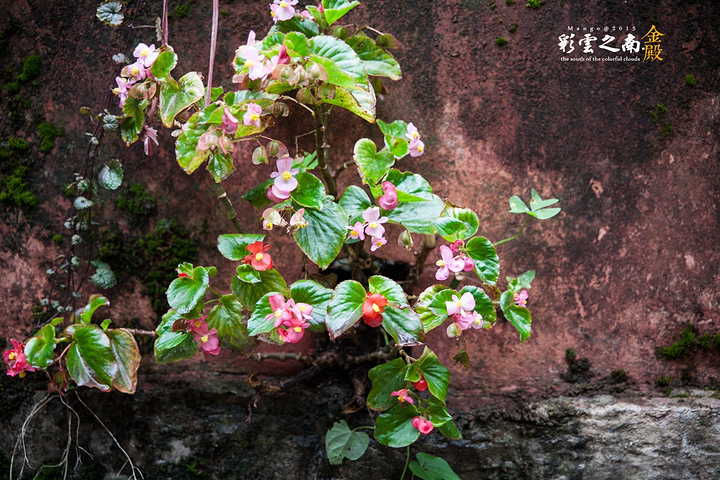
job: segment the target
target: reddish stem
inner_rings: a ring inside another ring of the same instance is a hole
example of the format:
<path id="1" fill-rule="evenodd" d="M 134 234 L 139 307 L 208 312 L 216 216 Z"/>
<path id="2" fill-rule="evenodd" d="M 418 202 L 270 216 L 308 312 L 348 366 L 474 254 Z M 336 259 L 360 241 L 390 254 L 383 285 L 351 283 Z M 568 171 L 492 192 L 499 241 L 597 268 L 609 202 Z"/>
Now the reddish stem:
<path id="1" fill-rule="evenodd" d="M 207 84 L 207 89 L 205 99 L 205 106 L 209 105 L 211 101 L 211 96 L 213 73 L 216 45 L 219 11 L 219 0 L 213 0 L 213 13 L 212 20 L 211 41 L 209 65 Z"/>

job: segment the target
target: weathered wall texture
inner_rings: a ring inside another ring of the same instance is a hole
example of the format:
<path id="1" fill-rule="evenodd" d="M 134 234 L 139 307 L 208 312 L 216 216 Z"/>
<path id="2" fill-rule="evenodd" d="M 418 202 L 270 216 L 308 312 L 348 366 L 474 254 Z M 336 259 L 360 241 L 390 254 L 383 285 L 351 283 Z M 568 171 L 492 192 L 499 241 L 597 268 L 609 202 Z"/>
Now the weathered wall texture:
<path id="1" fill-rule="evenodd" d="M 480 213 L 482 234 L 495 241 L 515 233 L 522 221 L 507 213 L 507 197 L 516 194 L 528 199 L 531 188 L 560 199 L 563 212 L 551 221 L 531 223 L 519 240 L 499 246 L 504 276 L 537 270 L 528 307 L 533 311 L 533 336 L 523 345 L 509 324 L 467 336 L 472 368 L 453 367 L 451 409 L 466 419 L 464 442 L 427 444 L 428 450 L 447 457 L 463 478 L 716 478 L 718 465 L 716 401 L 641 400 L 638 395 L 660 395 L 655 379 L 664 375 L 700 386 L 715 387 L 720 381 L 718 352 L 697 351 L 686 360 L 668 362 L 657 355 L 658 347 L 669 344 L 688 322 L 702 333 L 718 333 L 720 290 L 718 128 L 720 124 L 720 6 L 715 2 L 550 2 L 538 9 L 492 1 L 367 1 L 349 18 L 395 34 L 403 46 L 397 53 L 405 75 L 379 104 L 379 119 L 413 121 L 426 138 L 427 154 L 399 165 L 427 176 L 440 195 Z M 36 218 L 16 223 L 9 214 L 0 226 L 0 299 L 5 311 L 0 337 L 22 337 L 31 333 L 31 308 L 47 293 L 45 270 L 60 249 L 49 239 L 61 226 L 70 206 L 60 191 L 83 159 L 90 122 L 76 112 L 82 106 L 99 106 L 116 71 L 110 58 L 124 42 L 126 29 L 109 30 L 94 19 L 95 2 L 1 1 L 0 27 L 6 29 L 12 19 L 23 28 L 8 38 L 2 64 L 18 66 L 26 54 L 39 53 L 44 61 L 28 121 L 53 121 L 67 131 L 51 154 L 41 157 L 45 176 L 34 187 L 42 203 Z M 359 468 L 330 469 L 318 459 L 323 429 L 340 417 L 339 408 L 350 396 L 347 380 L 327 402 L 328 414 L 289 413 L 286 424 L 294 438 L 279 440 L 283 408 L 301 408 L 292 399 L 262 400 L 274 406 L 245 426 L 247 391 L 236 397 L 227 389 L 216 395 L 194 391 L 203 407 L 142 382 L 135 399 L 113 397 L 112 405 L 129 423 L 123 438 L 149 471 L 165 462 L 206 455 L 216 460 L 218 447 L 258 442 L 266 435 L 283 442 L 275 466 L 224 465 L 213 471 L 222 479 L 235 470 L 240 478 L 376 478 L 389 472 L 367 460 Z M 188 177 L 175 164 L 171 137 L 165 130 L 159 151 L 147 159 L 137 145 L 127 149 L 118 141 L 106 142 L 105 158 L 122 158 L 128 183 L 141 182 L 158 198 L 158 213 L 140 235 L 161 218 L 174 217 L 200 242 L 200 264 L 218 264 L 221 278 L 234 270 L 214 251 L 213 238 L 230 230 L 213 198 L 204 171 Z M 635 26 L 640 37 L 654 24 L 664 34 L 662 62 L 562 62 L 557 42 L 568 27 Z M 261 366 L 225 352 L 216 360 L 199 359 L 160 369 L 147 358 L 141 370 L 145 379 L 169 376 L 168 392 L 198 382 L 211 390 L 219 375 L 235 375 L 239 382 L 251 370 L 277 374 L 298 373 L 300 365 L 273 363 Z M 266 1 L 222 3 L 217 77 L 228 88 L 232 55 L 252 27 L 262 35 L 269 26 Z M 191 15 L 171 21 L 170 41 L 180 58 L 178 71 L 207 70 L 210 2 L 190 2 Z M 155 316 L 137 278 L 122 278 L 117 290 L 106 292 L 113 304 L 109 316 L 119 324 L 136 317 L 140 326 L 152 328 Z M 336 111 L 337 125 L 330 131 L 331 159 L 337 165 L 351 158 L 353 143 L 362 135 L 381 141 L 376 128 Z M 13 435 L 32 398 L 28 395 L 3 408 L 1 451 L 9 457 Z M 270 168 L 246 168 L 228 181 L 231 198 L 241 206 L 240 194 L 269 175 Z M 299 274 L 299 258 L 289 238 L 271 237 L 280 269 L 290 276 Z M 630 376 L 630 401 L 594 397 L 552 400 L 553 395 L 617 394 L 621 389 L 608 376 L 621 368 Z M 292 134 L 312 129 L 301 111 L 295 112 L 272 133 L 292 145 Z M 446 364 L 461 347 L 438 330 L 427 341 Z M 151 24 L 162 8 L 159 1 L 146 2 L 136 24 Z M 150 436 L 169 438 L 157 455 L 139 440 L 152 423 Z M 188 421 L 202 432 L 193 437 L 169 421 L 191 417 L 197 407 L 203 414 Z M 394 476 L 403 454 L 374 446 L 372 452 L 393 465 Z M 134 229 L 125 216 L 108 206 L 100 219 Z M 572 347 L 590 370 L 572 372 L 564 356 Z M 2 138 L 25 134 L 0 117 Z M 166 417 L 144 411 L 157 400 L 173 412 Z M 381 255 L 411 260 L 400 248 L 388 246 Z M 247 226 L 256 221 L 257 211 L 243 206 L 241 216 Z M 138 40 L 151 41 L 151 30 L 137 30 Z M 698 80 L 694 89 L 684 82 L 689 73 Z M 249 164 L 249 145 L 237 160 Z M 92 395 L 93 405 L 103 411 L 101 396 Z M 292 459 L 302 459 L 295 470 L 286 470 Z M 509 40 L 502 48 L 494 43 L 499 35 Z M 348 170 L 340 179 L 346 185 L 354 174 Z M 659 103 L 668 109 L 652 120 Z M 518 414 L 497 413 L 512 405 Z M 1 384 L 16 389 L 19 379 Z M 422 285 L 433 281 L 428 269 Z M 299 348 L 313 348 L 311 338 Z"/>

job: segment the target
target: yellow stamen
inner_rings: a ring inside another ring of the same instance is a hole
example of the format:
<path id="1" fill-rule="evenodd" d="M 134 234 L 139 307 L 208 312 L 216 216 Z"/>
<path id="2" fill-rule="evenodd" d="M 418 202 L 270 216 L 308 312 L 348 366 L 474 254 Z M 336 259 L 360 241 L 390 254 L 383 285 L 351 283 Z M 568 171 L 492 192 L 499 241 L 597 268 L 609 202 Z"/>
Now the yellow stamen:
<path id="1" fill-rule="evenodd" d="M 462 307 L 462 303 L 460 300 L 456 302 L 457 306 Z"/>
<path id="2" fill-rule="evenodd" d="M 260 117 L 257 113 L 253 113 L 250 118 L 253 122 L 258 121 Z"/>
<path id="3" fill-rule="evenodd" d="M 351 235 L 354 236 L 359 236 L 359 233 L 355 230 L 351 230 Z"/>
<path id="4" fill-rule="evenodd" d="M 15 352 L 11 352 L 9 355 L 9 360 L 15 360 L 17 356 Z"/>
<path id="5" fill-rule="evenodd" d="M 286 8 L 288 6 L 287 2 L 283 1 L 280 2 L 280 7 L 282 8 Z"/>
<path id="6" fill-rule="evenodd" d="M 298 326 L 299 327 L 294 327 L 294 331 L 298 333 L 302 332 L 303 329 L 302 328 Z"/>
<path id="7" fill-rule="evenodd" d="M 401 395 L 399 396 L 398 397 L 398 401 L 401 402 L 405 402 L 405 400 L 403 396 Z"/>
<path id="8" fill-rule="evenodd" d="M 144 57 L 150 54 L 150 52 L 149 48 L 146 48 L 141 51 L 141 57 Z"/>
<path id="9" fill-rule="evenodd" d="M 417 132 L 413 132 L 412 135 L 413 139 L 418 139 L 420 136 L 418 132 L 416 131 Z"/>
<path id="10" fill-rule="evenodd" d="M 261 261 L 263 258 L 264 257 L 262 253 L 257 253 L 255 257 L 256 261 Z"/>
<path id="11" fill-rule="evenodd" d="M 207 335 L 205 335 L 201 337 L 201 341 L 204 343 L 205 343 L 209 341 L 209 336 Z"/>
<path id="12" fill-rule="evenodd" d="M 201 326 L 201 322 L 200 321 L 196 321 L 195 323 L 195 327 L 199 327 L 198 328 Z"/>
<path id="13" fill-rule="evenodd" d="M 287 171 L 284 171 L 282 175 L 282 179 L 287 181 L 288 180 L 291 178 L 292 178 L 292 176 L 291 172 Z"/>
<path id="14" fill-rule="evenodd" d="M 269 230 L 271 230 L 273 227 L 273 223 L 268 220 L 267 219 L 264 223 L 264 229 Z"/>
<path id="15" fill-rule="evenodd" d="M 305 305 L 302 305 L 298 306 L 298 307 L 301 312 L 305 312 L 306 308 Z"/>
<path id="16" fill-rule="evenodd" d="M 250 60 L 246 60 L 244 64 L 244 66 L 249 68 L 253 66 L 254 64 L 255 63 Z"/>
<path id="17" fill-rule="evenodd" d="M 441 267 L 441 268 L 445 266 L 445 262 L 443 260 L 439 260 L 436 262 L 436 266 Z"/>
<path id="18" fill-rule="evenodd" d="M 276 318 L 278 318 L 282 316 L 282 311 L 283 313 L 282 309 L 279 309 L 274 312 Z"/>
<path id="19" fill-rule="evenodd" d="M 138 67 L 133 67 L 132 72 L 133 75 L 137 75 L 139 72 L 139 71 Z"/>
<path id="20" fill-rule="evenodd" d="M 370 223 L 369 226 L 370 228 L 374 228 L 373 229 L 378 227 L 379 225 L 376 223 Z"/>
<path id="21" fill-rule="evenodd" d="M 380 309 L 377 304 L 373 303 L 372 306 L 372 308 L 374 312 L 379 313 L 380 311 Z"/>
<path id="22" fill-rule="evenodd" d="M 419 152 L 423 152 L 424 150 L 424 146 L 420 145 L 417 147 L 417 151 Z"/>
<path id="23" fill-rule="evenodd" d="M 24 378 L 26 376 L 26 372 L 22 371 L 24 372 L 20 372 L 19 374 L 20 378 Z"/>

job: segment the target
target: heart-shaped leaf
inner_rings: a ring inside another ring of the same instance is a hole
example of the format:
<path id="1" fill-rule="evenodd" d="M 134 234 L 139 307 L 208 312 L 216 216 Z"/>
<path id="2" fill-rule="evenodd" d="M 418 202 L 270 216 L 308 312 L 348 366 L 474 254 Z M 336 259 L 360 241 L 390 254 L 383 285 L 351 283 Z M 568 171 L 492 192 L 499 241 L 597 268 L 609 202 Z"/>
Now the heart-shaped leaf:
<path id="1" fill-rule="evenodd" d="M 417 313 L 408 307 L 403 309 L 392 307 L 387 307 L 383 313 L 382 327 L 394 338 L 397 345 L 402 346 L 413 346 L 421 344 L 424 340 L 423 326 Z"/>
<path id="2" fill-rule="evenodd" d="M 44 370 L 52 364 L 54 356 L 54 349 L 56 345 L 55 334 L 55 330 L 53 324 L 47 324 L 39 331 L 37 335 L 27 341 L 24 351 L 28 364 L 36 368 Z"/>
<path id="3" fill-rule="evenodd" d="M 301 172 L 296 177 L 298 184 L 295 190 L 290 193 L 291 198 L 300 205 L 321 210 L 324 206 L 324 201 L 326 194 L 324 185 L 321 180 L 312 174 L 307 172 Z"/>
<path id="4" fill-rule="evenodd" d="M 104 188 L 111 190 L 116 190 L 122 183 L 124 174 L 122 165 L 118 159 L 112 159 L 102 168 L 98 175 L 98 183 Z"/>
<path id="5" fill-rule="evenodd" d="M 358 186 L 350 185 L 346 189 L 338 203 L 349 218 L 348 224 L 352 226 L 359 221 L 363 222 L 362 215 L 366 209 L 372 206 L 370 199 L 365 191 Z"/>
<path id="6" fill-rule="evenodd" d="M 322 269 L 327 268 L 335 259 L 342 248 L 347 234 L 347 216 L 340 206 L 326 196 L 322 210 L 306 208 L 304 216 L 307 226 L 296 231 L 294 235 L 294 239 L 303 252 Z"/>
<path id="7" fill-rule="evenodd" d="M 346 280 L 337 285 L 333 293 L 328 306 L 328 314 L 325 322 L 331 339 L 335 339 L 355 324 L 360 318 L 362 314 L 362 305 L 367 296 L 365 289 L 360 283 L 352 280 Z"/>
<path id="8" fill-rule="evenodd" d="M 430 393 L 444 404 L 446 400 L 447 392 L 449 384 L 450 371 L 440 362 L 434 352 L 426 346 L 422 355 L 417 361 L 418 368 L 427 382 Z"/>
<path id="9" fill-rule="evenodd" d="M 172 126 L 175 116 L 204 97 L 204 87 L 201 77 L 195 72 L 189 72 L 180 78 L 179 82 L 175 82 L 170 76 L 167 76 L 167 82 L 161 87 L 159 106 L 159 114 L 162 121 L 163 125 L 169 128 Z"/>
<path id="10" fill-rule="evenodd" d="M 417 462 L 414 461 L 409 464 L 410 471 L 418 478 L 424 480 L 462 480 L 454 472 L 446 461 L 438 457 L 423 453 L 417 453 Z"/>
<path id="11" fill-rule="evenodd" d="M 463 222 L 457 219 L 448 217 L 440 217 L 432 222 L 439 234 L 446 240 L 450 242 L 465 238 L 466 226 Z"/>
<path id="12" fill-rule="evenodd" d="M 322 0 L 323 13 L 329 27 L 331 25 L 341 18 L 360 3 L 359 1 L 355 0 L 350 1 L 346 0 Z"/>
<path id="13" fill-rule="evenodd" d="M 75 325 L 70 326 L 67 331 L 73 338 L 65 358 L 68 371 L 78 386 L 86 386 L 99 389 L 103 391 L 110 391 L 118 369 L 113 352 L 110 345 L 110 340 L 106 333 L 97 325 Z"/>
<path id="14" fill-rule="evenodd" d="M 408 307 L 407 297 L 401 286 L 394 281 L 386 277 L 380 275 L 376 275 L 368 278 L 368 289 L 371 294 L 380 294 L 387 298 L 389 305 L 399 307 Z"/>
<path id="15" fill-rule="evenodd" d="M 395 157 L 386 149 L 377 152 L 375 144 L 371 139 L 363 138 L 355 142 L 353 158 L 358 167 L 363 183 L 373 185 L 377 184 L 379 180 L 385 176 L 395 161 Z"/>
<path id="16" fill-rule="evenodd" d="M 333 293 L 332 289 L 327 288 L 312 280 L 299 280 L 290 287 L 290 296 L 297 303 L 304 303 L 313 307 L 309 321 L 310 325 L 309 329 L 312 331 L 326 331 L 325 321 L 327 316 L 329 302 Z"/>
<path id="17" fill-rule="evenodd" d="M 244 313 L 243 307 L 232 294 L 221 297 L 219 302 L 209 313 L 207 317 L 207 323 L 209 328 L 215 328 L 222 346 L 244 353 L 250 352 L 257 344 L 257 340 L 249 338 L 246 324 L 247 318 Z"/>
<path id="18" fill-rule="evenodd" d="M 258 301 L 269 292 L 276 292 L 281 294 L 286 298 L 289 294 L 289 290 L 287 284 L 281 274 L 275 268 L 263 271 L 259 271 L 260 282 L 249 283 L 242 280 L 238 277 L 233 277 L 231 284 L 231 288 L 233 293 L 243 306 L 249 310 L 254 310 Z"/>
<path id="19" fill-rule="evenodd" d="M 499 273 L 499 258 L 493 245 L 486 237 L 474 237 L 467 242 L 466 247 L 466 254 L 475 261 L 475 272 L 482 281 L 492 286 L 496 284 Z"/>
<path id="20" fill-rule="evenodd" d="M 153 63 L 151 71 L 154 78 L 159 81 L 164 81 L 166 78 L 175 67 L 177 63 L 177 55 L 171 50 L 161 52 Z"/>
<path id="21" fill-rule="evenodd" d="M 192 115 L 183 126 L 182 131 L 176 142 L 176 155 L 177 161 L 180 166 L 186 173 L 191 174 L 208 158 L 210 151 L 206 150 L 197 151 L 197 146 L 200 136 L 207 131 L 207 125 L 198 125 L 199 112 Z"/>
<path id="22" fill-rule="evenodd" d="M 518 331 L 522 342 L 525 342 L 529 337 L 531 333 L 531 316 L 530 311 L 526 308 L 515 304 L 513 292 L 507 291 L 502 294 L 500 301 L 501 308 L 505 316 Z"/>
<path id="23" fill-rule="evenodd" d="M 412 420 L 420 414 L 414 405 L 396 405 L 387 412 L 383 413 L 377 418 L 375 427 L 374 436 L 381 444 L 396 448 L 400 447 L 404 447 L 416 441 L 420 435 L 419 430 L 412 425 Z"/>
<path id="24" fill-rule="evenodd" d="M 399 357 L 389 362 L 377 366 L 371 369 L 368 374 L 372 384 L 372 388 L 368 395 L 367 402 L 368 407 L 374 410 L 383 411 L 388 409 L 398 404 L 397 396 L 392 398 L 391 393 L 406 387 L 407 383 L 406 378 L 406 374 L 408 367 L 404 360 Z"/>
<path id="25" fill-rule="evenodd" d="M 112 27 L 116 27 L 122 24 L 124 16 L 121 12 L 123 4 L 117 1 L 106 1 L 99 6 L 96 11 L 96 17 L 105 24 Z"/>
<path id="26" fill-rule="evenodd" d="M 443 213 L 444 218 L 445 217 L 457 219 L 465 224 L 465 231 L 463 239 L 464 240 L 471 238 L 477 231 L 479 227 L 479 219 L 477 214 L 473 211 L 469 209 L 451 206 L 448 206 Z"/>
<path id="27" fill-rule="evenodd" d="M 230 152 L 225 153 L 220 150 L 215 150 L 210 154 L 207 168 L 216 183 L 220 183 L 229 177 L 236 170 L 233 162 L 233 158 Z"/>
<path id="28" fill-rule="evenodd" d="M 166 293 L 169 305 L 180 314 L 184 314 L 190 312 L 203 297 L 209 285 L 209 275 L 207 269 L 201 267 L 197 267 L 192 270 L 192 275 L 187 277 L 180 277 L 172 281 Z"/>
<path id="29" fill-rule="evenodd" d="M 370 439 L 368 435 L 362 432 L 358 432 L 352 431 L 344 420 L 340 420 L 334 424 L 332 428 L 326 433 L 325 444 L 328 460 L 331 465 L 341 465 L 344 458 L 355 461 L 360 458 L 365 452 L 369 445 Z"/>

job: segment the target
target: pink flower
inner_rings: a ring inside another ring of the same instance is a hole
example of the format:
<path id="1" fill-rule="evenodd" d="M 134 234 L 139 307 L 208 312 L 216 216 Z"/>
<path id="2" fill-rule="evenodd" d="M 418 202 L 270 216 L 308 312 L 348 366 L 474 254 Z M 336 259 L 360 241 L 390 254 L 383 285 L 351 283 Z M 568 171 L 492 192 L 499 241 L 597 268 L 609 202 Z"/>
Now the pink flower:
<path id="1" fill-rule="evenodd" d="M 381 294 L 377 293 L 368 295 L 364 301 L 361 309 L 363 321 L 369 326 L 374 328 L 380 326 L 383 319 L 382 315 L 388 303 L 387 298 Z"/>
<path id="2" fill-rule="evenodd" d="M 202 134 L 199 138 L 196 149 L 198 151 L 205 151 L 218 146 L 219 138 L 215 129 L 211 129 Z"/>
<path id="3" fill-rule="evenodd" d="M 387 210 L 391 210 L 398 205 L 398 200 L 396 188 L 391 182 L 387 181 L 382 183 L 382 188 L 385 193 L 378 198 L 378 204 L 382 209 Z"/>
<path id="4" fill-rule="evenodd" d="M 262 215 L 262 228 L 265 230 L 272 230 L 274 225 L 278 225 L 282 227 L 288 224 L 277 211 L 273 208 L 267 208 Z"/>
<path id="5" fill-rule="evenodd" d="M 249 126 L 254 126 L 259 128 L 261 123 L 260 121 L 260 117 L 262 113 L 262 107 L 254 103 L 249 103 L 247 106 L 247 110 L 243 116 L 243 121 L 244 125 Z"/>
<path id="6" fill-rule="evenodd" d="M 464 266 L 463 271 L 472 271 L 475 267 L 475 263 L 473 259 L 469 257 L 464 255 L 459 255 L 461 256 L 457 257 L 463 260 L 465 265 Z"/>
<path id="7" fill-rule="evenodd" d="M 307 19 L 312 20 L 313 20 L 312 14 L 306 9 L 301 12 L 300 13 L 301 16 Z"/>
<path id="8" fill-rule="evenodd" d="M 459 325 L 462 330 L 466 330 L 471 327 L 477 329 L 483 327 L 483 321 L 482 316 L 477 313 L 473 311 L 468 312 L 466 311 L 461 311 L 459 314 L 453 315 L 456 320 L 456 324 Z"/>
<path id="9" fill-rule="evenodd" d="M 451 244 L 450 247 L 450 248 L 453 253 L 457 253 L 459 252 L 461 247 L 465 245 L 464 244 L 463 240 L 457 240 Z"/>
<path id="10" fill-rule="evenodd" d="M 150 142 L 154 142 L 158 146 L 157 134 L 157 130 L 149 126 L 144 126 L 143 134 L 142 135 L 142 139 L 144 147 L 144 152 L 147 156 L 151 154 L 151 146 Z"/>
<path id="11" fill-rule="evenodd" d="M 414 400 L 412 398 L 409 394 L 407 388 L 403 389 L 401 389 L 397 391 L 393 391 L 390 395 L 391 397 L 394 396 L 398 397 L 398 402 L 402 404 L 405 403 L 414 404 Z"/>
<path id="12" fill-rule="evenodd" d="M 435 276 L 436 280 L 443 281 L 449 277 L 450 272 L 457 273 L 463 270 L 465 263 L 464 261 L 458 258 L 453 258 L 452 252 L 450 248 L 444 245 L 440 247 L 441 259 L 436 262 L 436 264 L 439 268 Z"/>
<path id="13" fill-rule="evenodd" d="M 246 247 L 250 254 L 246 256 L 243 260 L 245 264 L 250 264 L 255 269 L 259 271 L 265 271 L 273 268 L 273 261 L 270 255 L 265 253 L 270 247 L 269 245 L 265 246 L 263 245 L 262 240 L 249 245 Z"/>
<path id="14" fill-rule="evenodd" d="M 282 202 L 284 200 L 290 197 L 290 192 L 286 192 L 278 189 L 275 185 L 271 185 L 266 191 L 266 197 L 272 201 L 276 203 Z"/>
<path id="15" fill-rule="evenodd" d="M 365 226 L 362 222 L 356 222 L 355 226 L 350 226 L 346 227 L 351 231 L 349 235 L 351 239 L 357 239 L 364 240 L 365 236 L 364 230 Z"/>
<path id="16" fill-rule="evenodd" d="M 247 41 L 245 46 L 241 46 L 240 49 L 242 49 L 245 47 L 254 47 L 256 39 L 256 35 L 254 31 L 250 30 Z"/>
<path id="17" fill-rule="evenodd" d="M 371 247 L 371 251 L 375 251 L 379 248 L 386 244 L 387 244 L 387 239 L 384 237 L 372 237 Z"/>
<path id="18" fill-rule="evenodd" d="M 514 300 L 517 305 L 525 307 L 527 302 L 527 300 L 529 297 L 527 290 L 522 290 L 521 292 L 514 294 Z"/>
<path id="19" fill-rule="evenodd" d="M 222 117 L 222 123 L 220 129 L 225 133 L 229 135 L 233 134 L 237 131 L 238 127 L 238 120 L 230 111 L 228 107 L 225 107 Z"/>
<path id="20" fill-rule="evenodd" d="M 304 208 L 300 208 L 293 214 L 289 222 L 291 227 L 305 228 L 308 224 L 304 217 L 305 212 Z"/>
<path id="21" fill-rule="evenodd" d="M 426 435 L 432 432 L 434 427 L 431 421 L 427 420 L 422 417 L 418 416 L 418 417 L 413 418 L 412 423 L 413 427 L 417 428 L 421 433 Z"/>
<path id="22" fill-rule="evenodd" d="M 194 338 L 194 340 L 198 342 L 205 354 L 216 355 L 220 353 L 219 339 L 217 335 L 217 331 L 215 328 L 208 330 L 208 326 L 203 317 L 203 319 L 191 320 L 191 326 L 190 330 Z M 200 326 L 196 326 L 199 322 Z"/>
<path id="23" fill-rule="evenodd" d="M 380 217 L 380 207 L 368 207 L 362 215 L 367 224 L 364 234 L 379 238 L 383 237 L 385 229 L 381 224 L 388 221 L 388 217 Z"/>
<path id="24" fill-rule="evenodd" d="M 412 142 L 420 139 L 420 135 L 416 128 L 412 122 L 411 122 L 407 124 L 407 130 L 406 137 L 410 140 L 411 144 Z"/>
<path id="25" fill-rule="evenodd" d="M 275 22 L 279 21 L 283 21 L 290 20 L 295 14 L 295 10 L 292 6 L 297 4 L 299 0 L 274 0 L 275 7 L 273 11 L 273 5 L 271 5 L 271 10 L 273 14 L 273 19 Z"/>
<path id="26" fill-rule="evenodd" d="M 244 67 L 248 67 L 248 77 L 252 80 L 263 78 L 270 72 L 265 63 L 265 58 L 261 57 L 257 49 L 249 46 L 246 46 L 240 49 L 241 53 L 245 58 Z"/>
<path id="27" fill-rule="evenodd" d="M 128 97 L 128 92 L 133 83 L 120 76 L 117 76 L 116 80 L 118 87 L 113 89 L 113 93 L 119 96 L 119 105 L 121 109 L 125 102 Z"/>
<path id="28" fill-rule="evenodd" d="M 208 331 L 208 326 L 206 322 L 207 315 L 199 318 L 190 320 L 187 321 L 188 328 L 190 332 L 197 332 L 199 333 Z"/>
<path id="29" fill-rule="evenodd" d="M 475 299 L 470 292 L 465 292 L 459 299 L 457 295 L 452 295 L 452 301 L 446 301 L 446 308 L 448 315 L 452 315 L 461 313 L 461 311 L 469 312 L 473 311 L 476 305 Z"/>
<path id="30" fill-rule="evenodd" d="M 417 139 L 410 142 L 409 147 L 409 153 L 411 157 L 416 157 L 420 156 L 424 153 L 425 145 L 421 140 Z"/>
<path id="31" fill-rule="evenodd" d="M 295 304 L 296 308 L 303 320 L 308 320 L 312 318 L 311 314 L 314 308 L 310 305 L 303 302 Z"/>
<path id="32" fill-rule="evenodd" d="M 132 64 L 125 66 L 121 71 L 121 76 L 130 79 L 134 82 L 142 80 L 147 77 L 146 67 L 139 61 Z"/>
<path id="33" fill-rule="evenodd" d="M 138 59 L 138 63 L 142 64 L 142 66 L 146 68 L 150 68 L 159 55 L 159 53 L 155 48 L 154 43 L 148 47 L 145 43 L 141 43 L 134 49 L 133 56 Z"/>
<path id="34" fill-rule="evenodd" d="M 282 295 L 278 294 L 269 297 L 268 300 L 273 313 L 266 315 L 266 321 L 273 321 L 274 329 L 284 325 L 287 321 L 289 325 L 290 320 L 293 316 L 293 313 L 288 309 L 286 304 Z"/>
<path id="35" fill-rule="evenodd" d="M 271 178 L 274 178 L 274 186 L 278 190 L 273 189 L 273 193 L 279 198 L 283 198 L 280 194 L 279 196 L 277 190 L 287 193 L 285 198 L 289 197 L 289 192 L 292 192 L 298 186 L 298 181 L 294 177 L 300 170 L 296 168 L 292 168 L 293 163 L 293 159 L 289 157 L 285 157 L 277 159 L 277 171 L 271 173 Z"/>
<path id="36" fill-rule="evenodd" d="M 12 339 L 11 340 L 14 348 L 3 353 L 3 358 L 8 368 L 7 371 L 7 375 L 13 376 L 18 375 L 22 378 L 24 378 L 27 372 L 34 372 L 36 369 L 27 363 L 26 356 L 24 352 L 25 344 Z"/>
<path id="37" fill-rule="evenodd" d="M 296 343 L 300 341 L 304 334 L 305 329 L 300 326 L 294 326 L 286 329 L 281 327 L 276 330 L 281 339 L 286 343 Z"/>

